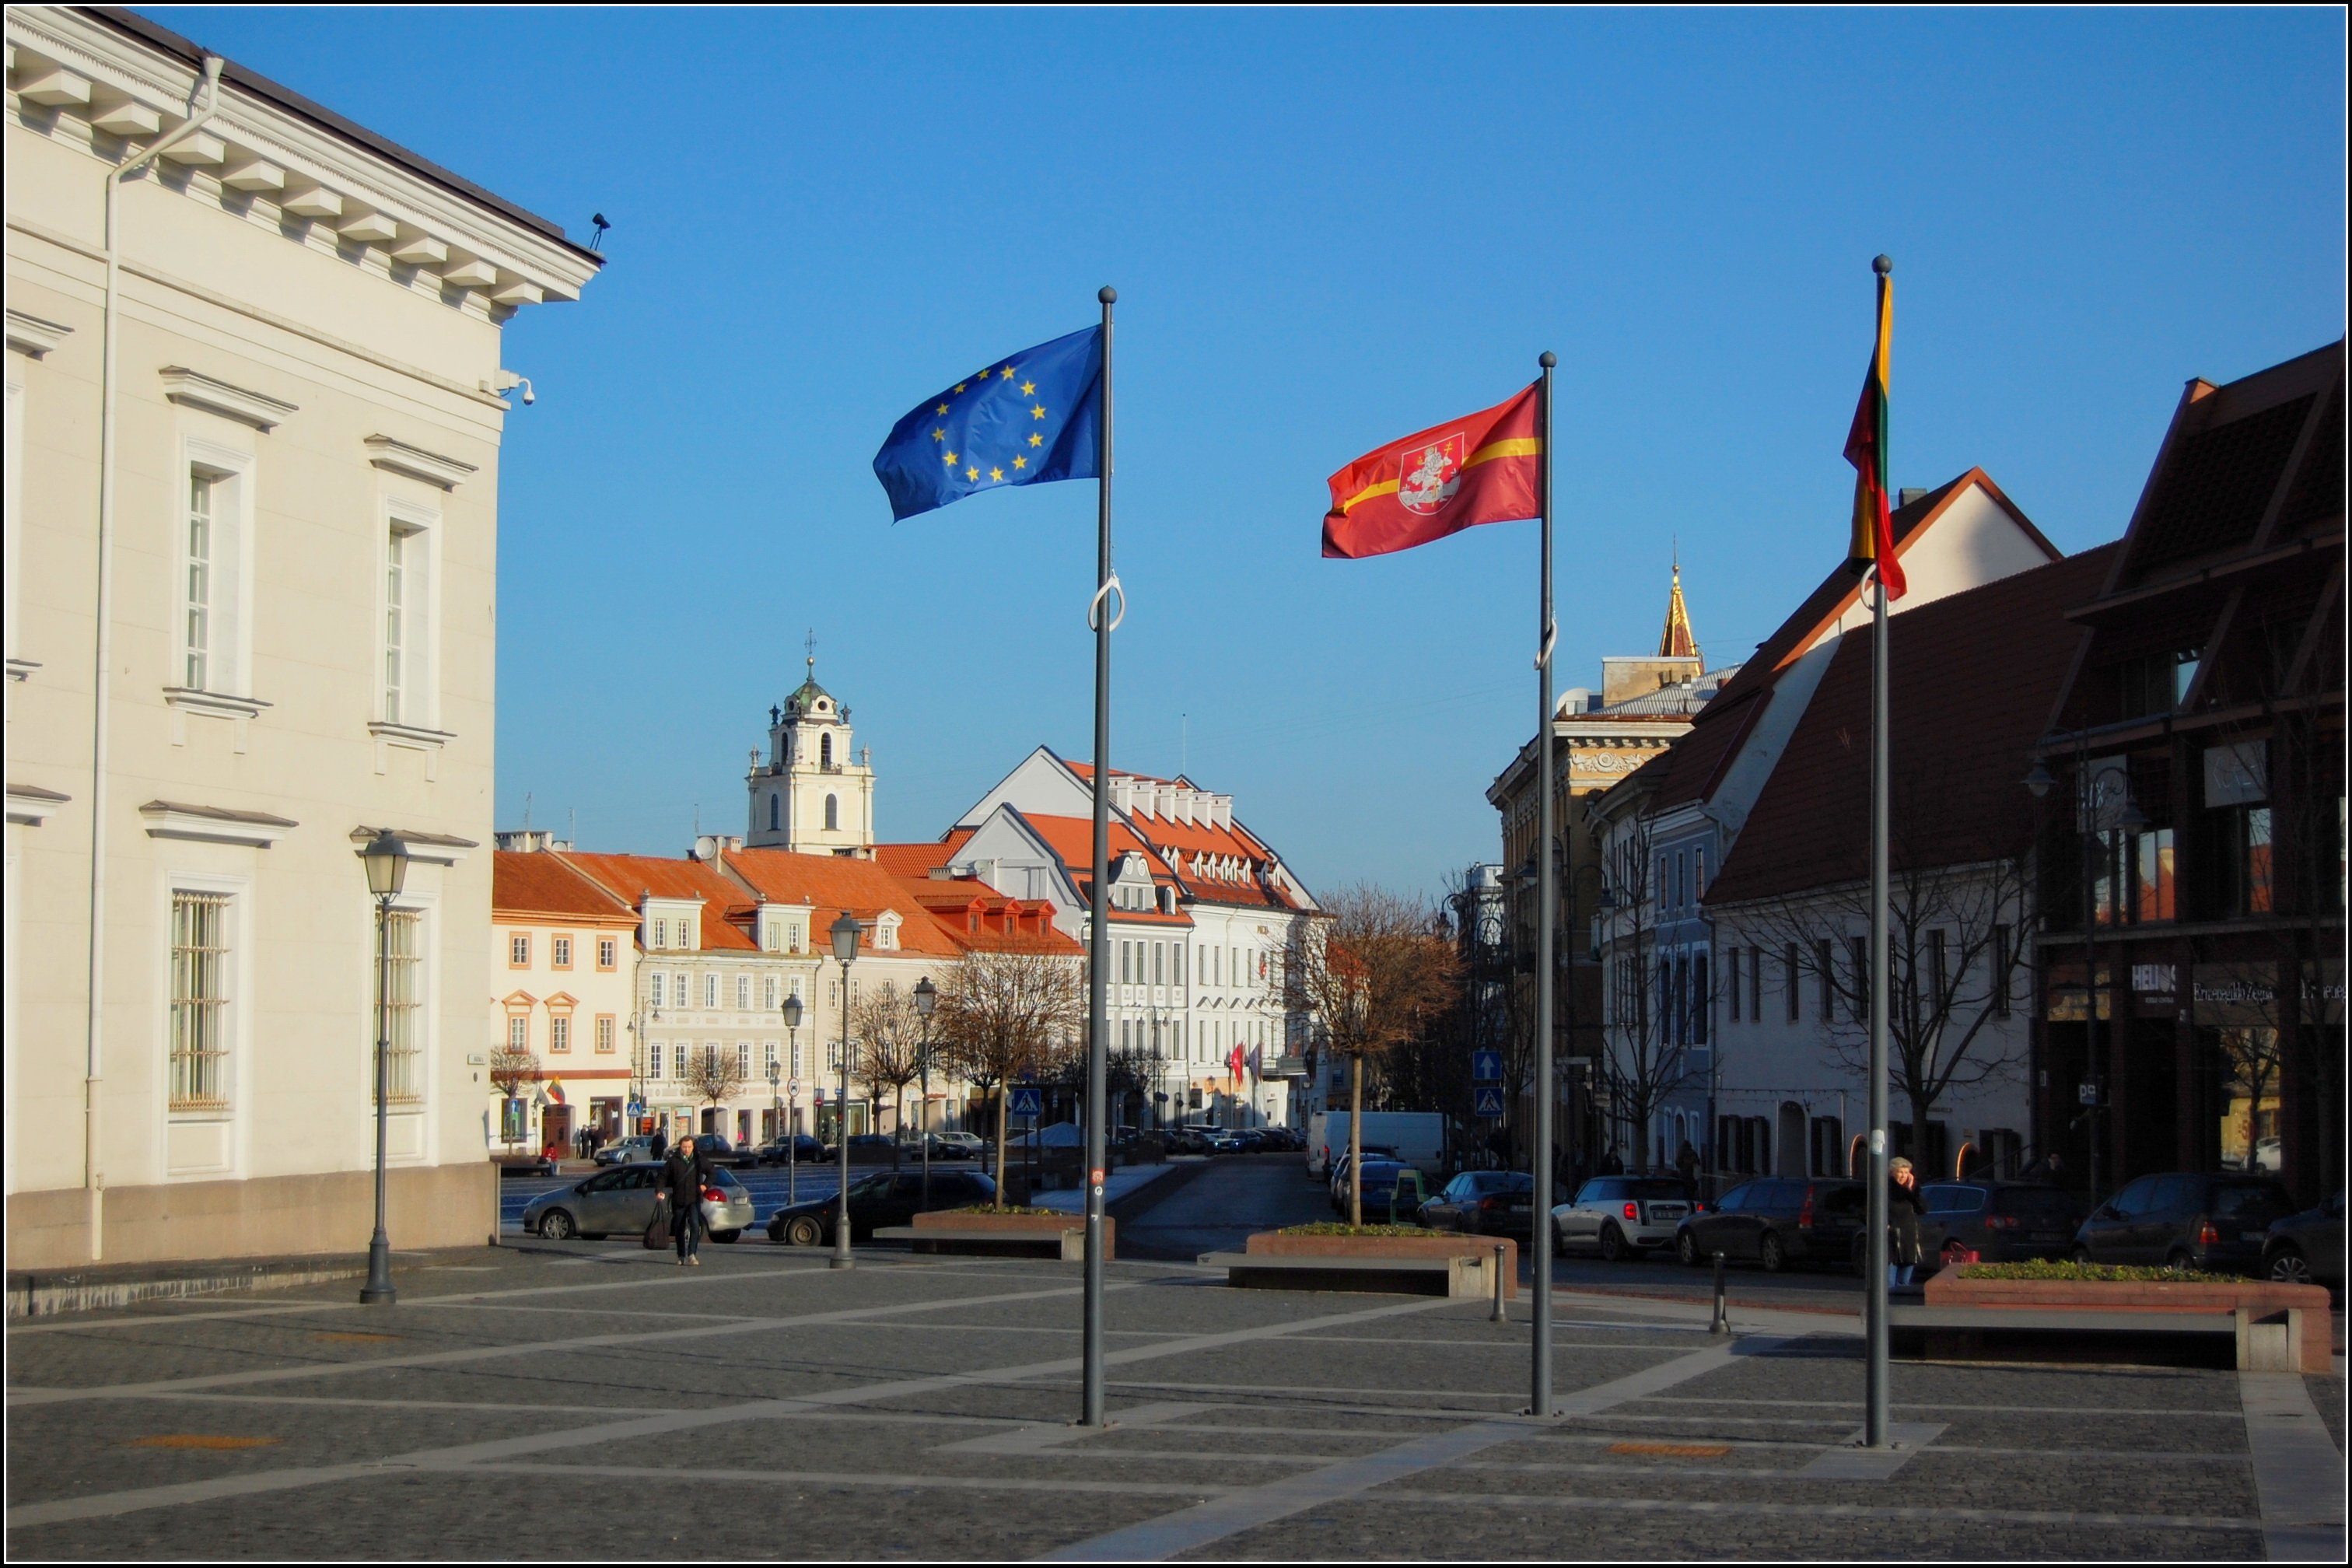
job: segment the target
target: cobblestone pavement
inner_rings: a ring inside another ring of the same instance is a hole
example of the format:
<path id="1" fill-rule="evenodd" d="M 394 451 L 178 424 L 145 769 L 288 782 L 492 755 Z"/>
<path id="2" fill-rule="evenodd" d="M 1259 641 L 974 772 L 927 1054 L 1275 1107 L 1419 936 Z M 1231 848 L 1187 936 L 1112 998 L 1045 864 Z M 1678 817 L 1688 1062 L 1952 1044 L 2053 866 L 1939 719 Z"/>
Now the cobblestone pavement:
<path id="1" fill-rule="evenodd" d="M 1485 1304 L 1420 1298 L 1226 1289 L 1219 1275 L 1172 1263 L 1113 1264 L 1107 1310 L 1111 1427 L 1077 1428 L 1080 1303 L 1076 1265 L 866 1254 L 852 1272 L 764 1243 L 707 1250 L 698 1269 L 622 1244 L 532 1244 L 409 1260 L 395 1307 L 360 1308 L 348 1284 L 40 1320 L 8 1331 L 7 1551 L 10 1558 L 641 1557 L 650 1552 L 803 1558 L 1377 1558 L 2342 1557 L 2342 1380 L 2184 1370 L 1896 1364 L 1894 1418 L 1928 1434 L 1884 1480 L 1833 1479 L 1814 1471 L 1846 1454 L 1860 1421 L 1864 1375 L 1851 1320 L 1816 1311 L 1738 1311 L 1727 1342 L 1689 1305 L 1588 1292 L 1558 1297 L 1556 1418 L 1526 1418 L 1527 1304 L 1496 1325 Z"/>

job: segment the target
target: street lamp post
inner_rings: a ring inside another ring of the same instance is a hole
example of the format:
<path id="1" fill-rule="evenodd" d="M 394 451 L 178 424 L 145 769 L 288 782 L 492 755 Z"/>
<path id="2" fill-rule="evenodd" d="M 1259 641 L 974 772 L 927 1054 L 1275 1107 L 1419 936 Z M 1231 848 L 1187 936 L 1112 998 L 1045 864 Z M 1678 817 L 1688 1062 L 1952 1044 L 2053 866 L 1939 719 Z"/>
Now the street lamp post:
<path id="1" fill-rule="evenodd" d="M 837 1269 L 853 1268 L 849 1201 L 849 1135 L 846 1115 L 849 1100 L 850 1063 L 849 1055 L 850 968 L 856 956 L 862 925 L 845 910 L 829 930 L 835 954 L 841 968 L 841 1055 L 837 1111 L 838 1170 L 837 1215 L 835 1247 L 828 1266 Z"/>
<path id="2" fill-rule="evenodd" d="M 390 966 L 388 921 L 392 902 L 402 892 L 410 855 L 404 841 L 388 829 L 379 831 L 362 852 L 369 889 L 377 901 L 377 1020 L 374 1081 L 375 1090 L 374 1226 L 369 1247 L 367 1276 L 360 1298 L 362 1304 L 394 1304 L 397 1295 L 390 1278 L 388 1237 L 385 1220 L 386 1110 L 390 1009 Z"/>
<path id="3" fill-rule="evenodd" d="M 772 1128 L 778 1135 L 782 1134 L 782 1121 L 781 1093 L 782 1064 L 772 1058 L 766 1065 L 766 1076 L 772 1089 Z"/>
<path id="4" fill-rule="evenodd" d="M 922 1110 L 920 1124 L 921 1150 L 921 1205 L 926 1211 L 929 1208 L 931 1152 L 929 1121 L 929 1074 L 931 1058 L 931 1020 L 937 1004 L 938 990 L 927 974 L 914 986 L 913 996 L 918 1013 L 922 1021 L 922 1035 L 919 1061 Z"/>
<path id="5" fill-rule="evenodd" d="M 796 1204 L 796 1174 L 798 1068 L 797 1031 L 803 1015 L 803 1005 L 798 994 L 788 990 L 781 1009 L 788 1029 L 789 1049 L 794 1070 L 793 1100 L 785 1133 L 787 1154 L 787 1205 Z"/>

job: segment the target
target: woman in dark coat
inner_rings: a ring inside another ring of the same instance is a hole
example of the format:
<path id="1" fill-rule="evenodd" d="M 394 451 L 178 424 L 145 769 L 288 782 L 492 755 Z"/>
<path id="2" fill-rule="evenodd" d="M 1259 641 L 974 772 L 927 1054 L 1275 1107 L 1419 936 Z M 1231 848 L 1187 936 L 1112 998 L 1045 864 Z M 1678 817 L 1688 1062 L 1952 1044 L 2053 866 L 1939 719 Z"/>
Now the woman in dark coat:
<path id="1" fill-rule="evenodd" d="M 716 1163 L 691 1137 L 681 1137 L 664 1162 L 662 1186 L 671 1207 L 671 1222 L 678 1265 L 698 1266 L 698 1243 L 704 1226 L 699 1208 L 703 1186 L 709 1184 L 716 1171 Z"/>
<path id="2" fill-rule="evenodd" d="M 1887 1204 L 1889 1239 L 1889 1285 L 1911 1285 L 1921 1249 L 1920 1219 L 1925 1208 L 1910 1161 L 1898 1156 L 1891 1162 Z"/>

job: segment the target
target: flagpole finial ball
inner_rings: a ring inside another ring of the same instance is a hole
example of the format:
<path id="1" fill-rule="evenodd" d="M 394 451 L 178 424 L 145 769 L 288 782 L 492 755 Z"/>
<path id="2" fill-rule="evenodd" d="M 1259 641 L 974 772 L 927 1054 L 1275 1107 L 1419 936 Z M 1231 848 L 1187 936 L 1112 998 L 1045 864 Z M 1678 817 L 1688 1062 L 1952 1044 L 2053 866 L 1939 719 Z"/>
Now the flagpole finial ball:
<path id="1" fill-rule="evenodd" d="M 1558 363 L 1556 353 L 1547 350 L 1541 353 L 1538 357 L 1539 366 L 1548 371 L 1555 367 Z"/>
<path id="2" fill-rule="evenodd" d="M 1114 303 L 1117 299 L 1117 290 L 1112 287 L 1106 285 L 1098 290 L 1097 297 L 1100 303 L 1107 305 Z"/>
<path id="3" fill-rule="evenodd" d="M 1873 265 L 1873 271 L 1882 277 L 1890 276 L 1893 268 L 1891 258 L 1885 255 L 1882 254 L 1874 258 Z"/>

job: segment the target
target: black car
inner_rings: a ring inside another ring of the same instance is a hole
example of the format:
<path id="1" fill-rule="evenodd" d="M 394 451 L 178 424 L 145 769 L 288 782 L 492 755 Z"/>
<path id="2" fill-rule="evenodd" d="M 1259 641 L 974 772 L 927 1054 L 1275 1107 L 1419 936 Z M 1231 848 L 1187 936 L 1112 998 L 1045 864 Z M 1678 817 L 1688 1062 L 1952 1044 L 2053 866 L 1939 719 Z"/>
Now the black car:
<path id="1" fill-rule="evenodd" d="M 2084 1221 L 2074 1239 L 2073 1257 L 2085 1262 L 2175 1266 L 2221 1272 L 2254 1273 L 2260 1267 L 2272 1222 L 2294 1215 L 2296 1206 L 2278 1181 L 2265 1176 L 2237 1173 L 2166 1173 L 2141 1176 L 2129 1183 Z"/>
<path id="2" fill-rule="evenodd" d="M 699 1152 L 705 1153 L 717 1164 L 723 1167 L 740 1168 L 757 1164 L 755 1152 L 748 1148 L 740 1148 L 730 1140 L 722 1134 L 702 1132 L 680 1142 L 690 1142 Z"/>
<path id="3" fill-rule="evenodd" d="M 1773 1178 L 1750 1181 L 1730 1190 L 1716 1205 L 1688 1216 L 1677 1227 L 1675 1245 L 1678 1259 L 1691 1267 L 1706 1266 L 1718 1251 L 1729 1261 L 1757 1261 L 1768 1271 L 1778 1271 L 1799 1260 L 1848 1262 L 1853 1239 L 1865 1225 L 1864 1189 L 1859 1181 L 1825 1178 Z"/>
<path id="4" fill-rule="evenodd" d="M 868 1239 L 877 1228 L 908 1225 L 917 1212 L 924 1212 L 924 1175 L 919 1171 L 878 1172 L 852 1182 L 847 1192 L 853 1240 Z M 780 1207 L 766 1224 L 770 1240 L 800 1247 L 830 1245 L 835 1238 L 838 1216 L 838 1198 L 830 1196 Z M 992 1201 L 997 1188 L 991 1177 L 968 1170 L 934 1170 L 929 1178 L 929 1209 L 961 1208 Z"/>
<path id="5" fill-rule="evenodd" d="M 754 1152 L 754 1164 L 761 1166 L 782 1166 L 788 1163 L 788 1144 L 790 1148 L 789 1157 L 792 1162 L 803 1163 L 821 1163 L 825 1158 L 824 1145 L 813 1136 L 804 1133 L 793 1135 L 789 1138 L 779 1137 L 761 1145 Z"/>
<path id="6" fill-rule="evenodd" d="M 1528 1173 L 1507 1171 L 1463 1172 L 1421 1207 L 1418 1218 L 1423 1226 L 1444 1230 L 1515 1237 L 1532 1244 L 1534 1177 Z"/>
<path id="7" fill-rule="evenodd" d="M 2262 1258 L 2262 1276 L 2273 1280 L 2290 1283 L 2316 1283 L 2342 1289 L 2344 1280 L 2345 1224 L 2346 1194 L 2341 1191 L 2318 1207 L 2273 1222 Z"/>
<path id="8" fill-rule="evenodd" d="M 927 1137 L 910 1136 L 898 1144 L 901 1160 L 919 1163 L 924 1156 L 925 1146 L 928 1142 L 929 1158 L 933 1161 L 967 1161 L 977 1157 L 977 1152 L 969 1144 L 943 1140 L 937 1133 Z"/>
<path id="9" fill-rule="evenodd" d="M 852 1163 L 888 1163 L 894 1161 L 899 1152 L 898 1146 L 893 1139 L 886 1135 L 872 1133 L 851 1134 L 848 1139 L 849 1158 Z M 823 1147 L 821 1157 L 824 1162 L 836 1162 L 840 1157 L 838 1144 L 829 1144 Z"/>
<path id="10" fill-rule="evenodd" d="M 1997 1181 L 1929 1182 L 1919 1190 L 1926 1207 L 1922 1227 L 1923 1261 L 1950 1266 L 1969 1251 L 1985 1262 L 2066 1258 L 2084 1213 L 2078 1200 L 2059 1189 L 2041 1184 Z"/>

